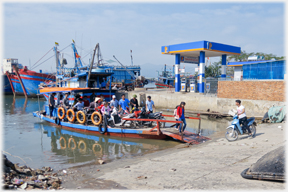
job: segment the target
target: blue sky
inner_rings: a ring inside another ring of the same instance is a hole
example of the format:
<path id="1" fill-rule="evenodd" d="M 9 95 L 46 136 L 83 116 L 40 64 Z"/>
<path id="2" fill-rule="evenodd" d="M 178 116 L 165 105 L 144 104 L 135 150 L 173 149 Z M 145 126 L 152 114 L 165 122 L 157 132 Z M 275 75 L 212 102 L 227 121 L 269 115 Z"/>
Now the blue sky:
<path id="1" fill-rule="evenodd" d="M 248 52 L 257 52 L 272 53 L 278 56 L 284 55 L 284 3 L 278 3 L 5 3 L 3 5 L 4 15 L 3 20 L 4 58 L 18 58 L 20 63 L 29 66 L 29 59 L 32 65 L 42 57 L 47 51 L 53 47 L 55 41 L 59 43 L 59 49 L 66 47 L 74 39 L 79 47 L 78 51 L 83 57 L 99 43 L 104 59 L 113 59 L 113 54 L 124 64 L 130 65 L 130 49 L 133 49 L 133 58 L 134 64 L 142 66 L 142 75 L 155 76 L 155 71 L 163 68 L 164 64 L 173 65 L 175 60 L 174 56 L 161 55 L 161 46 L 203 40 L 211 41 L 238 46 Z M 34 70 L 42 69 L 46 71 L 55 70 L 55 59 L 51 59 Z M 64 55 L 68 60 L 69 66 L 73 67 L 72 48 L 64 50 Z M 195 65 L 186 65 L 185 68 L 193 73 Z M 83 58 L 84 63 L 88 63 L 89 55 Z M 44 59 L 52 56 L 54 52 L 50 52 Z M 212 61 L 219 60 L 215 57 Z"/>

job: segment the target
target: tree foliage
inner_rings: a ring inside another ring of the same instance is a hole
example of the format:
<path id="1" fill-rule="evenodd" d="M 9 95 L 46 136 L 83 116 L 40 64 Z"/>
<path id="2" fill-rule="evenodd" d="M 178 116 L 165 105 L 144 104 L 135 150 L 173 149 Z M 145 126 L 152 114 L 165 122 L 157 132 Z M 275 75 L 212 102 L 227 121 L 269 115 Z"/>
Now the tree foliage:
<path id="1" fill-rule="evenodd" d="M 276 55 L 269 53 L 271 54 L 261 53 L 263 52 L 259 52 L 253 53 L 255 52 L 248 53 L 245 51 L 241 51 L 241 54 L 240 55 L 236 55 L 230 56 L 226 59 L 229 61 L 239 61 L 239 62 L 243 61 L 247 61 L 249 56 L 257 55 L 265 57 L 264 58 L 264 60 L 270 60 L 274 58 L 274 59 L 279 60 L 285 59 L 285 57 L 284 56 L 278 57 Z"/>

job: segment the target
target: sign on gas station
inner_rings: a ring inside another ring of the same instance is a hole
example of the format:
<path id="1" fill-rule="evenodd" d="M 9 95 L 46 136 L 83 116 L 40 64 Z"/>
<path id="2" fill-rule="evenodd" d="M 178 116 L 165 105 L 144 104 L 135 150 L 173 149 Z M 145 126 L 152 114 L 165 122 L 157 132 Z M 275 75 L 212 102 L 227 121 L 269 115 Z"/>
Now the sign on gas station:
<path id="1" fill-rule="evenodd" d="M 199 61 L 198 57 L 191 57 L 181 56 L 181 58 L 180 62 L 185 63 L 191 63 L 198 64 L 199 62 Z"/>

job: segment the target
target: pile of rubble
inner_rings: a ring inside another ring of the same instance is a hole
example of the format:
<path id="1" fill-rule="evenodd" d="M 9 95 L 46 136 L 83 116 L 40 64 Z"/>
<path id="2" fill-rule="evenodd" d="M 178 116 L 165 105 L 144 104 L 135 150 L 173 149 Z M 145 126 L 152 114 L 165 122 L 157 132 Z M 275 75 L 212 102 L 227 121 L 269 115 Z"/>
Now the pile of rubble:
<path id="1" fill-rule="evenodd" d="M 53 173 L 52 170 L 53 171 L 51 167 L 44 167 L 41 169 L 37 169 L 35 170 L 25 165 L 23 166 L 18 166 L 18 164 L 14 164 L 10 161 L 9 161 L 5 155 L 3 155 L 3 166 L 2 189 L 20 189 L 24 190 L 37 189 L 62 189 L 61 184 L 61 177 L 57 177 L 57 173 Z"/>

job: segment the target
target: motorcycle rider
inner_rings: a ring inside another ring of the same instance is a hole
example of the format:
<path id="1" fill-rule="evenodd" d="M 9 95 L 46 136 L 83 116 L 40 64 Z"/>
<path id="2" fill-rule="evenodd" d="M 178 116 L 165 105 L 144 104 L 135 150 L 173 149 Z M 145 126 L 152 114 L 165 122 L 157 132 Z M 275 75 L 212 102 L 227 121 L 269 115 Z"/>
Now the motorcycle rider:
<path id="1" fill-rule="evenodd" d="M 248 120 L 247 122 L 247 117 L 245 112 L 245 108 L 242 104 L 241 106 L 241 100 L 237 100 L 235 101 L 237 108 L 237 113 L 239 121 L 240 122 L 238 123 L 243 125 L 243 129 L 249 130 L 248 131 L 248 135 L 250 136 L 252 135 L 251 131 L 247 126 Z"/>

